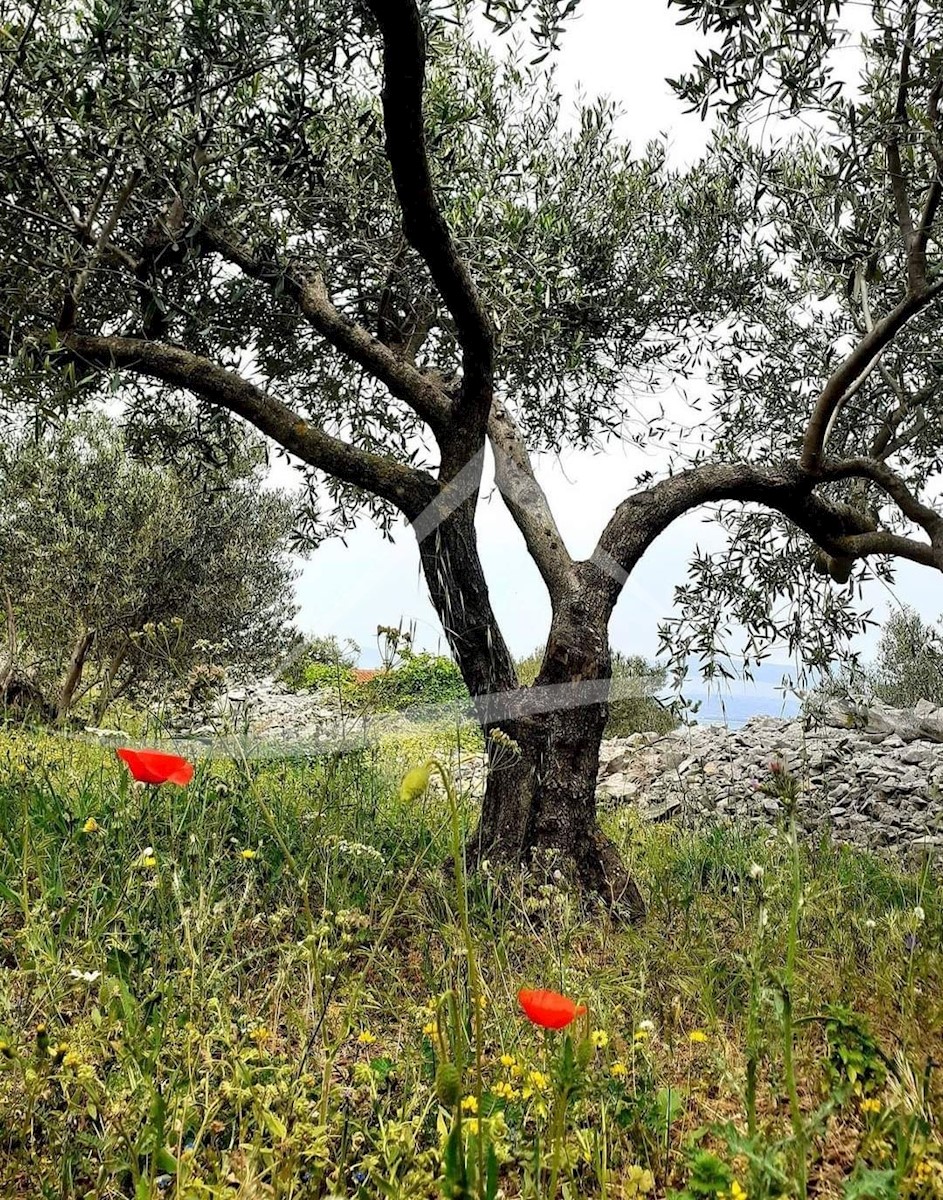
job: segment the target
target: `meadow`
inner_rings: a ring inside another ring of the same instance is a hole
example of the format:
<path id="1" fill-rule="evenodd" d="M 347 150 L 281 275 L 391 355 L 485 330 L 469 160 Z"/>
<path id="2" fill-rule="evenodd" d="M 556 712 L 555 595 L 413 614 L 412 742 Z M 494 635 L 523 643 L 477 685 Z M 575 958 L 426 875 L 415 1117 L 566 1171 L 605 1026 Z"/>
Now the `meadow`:
<path id="1" fill-rule="evenodd" d="M 462 792 L 462 776 L 403 789 L 403 777 L 434 755 L 447 759 L 456 733 L 426 729 L 343 755 L 270 759 L 204 758 L 186 788 L 136 785 L 110 748 L 36 732 L 0 732 L 0 1196 L 16 1197 L 248 1197 L 657 1198 L 740 1200 L 806 1196 L 852 1200 L 943 1196 L 943 978 L 941 890 L 931 865 L 906 875 L 885 859 L 824 845 L 797 845 L 787 826 L 757 835 L 722 826 L 698 831 L 640 823 L 627 806 L 605 815 L 650 904 L 642 927 L 621 927 L 573 892 L 552 861 L 527 876 L 465 875 L 456 840 L 475 824 L 475 802 Z M 520 1010 L 520 988 L 554 988 L 587 1009 L 563 1030 L 542 1030 Z"/>

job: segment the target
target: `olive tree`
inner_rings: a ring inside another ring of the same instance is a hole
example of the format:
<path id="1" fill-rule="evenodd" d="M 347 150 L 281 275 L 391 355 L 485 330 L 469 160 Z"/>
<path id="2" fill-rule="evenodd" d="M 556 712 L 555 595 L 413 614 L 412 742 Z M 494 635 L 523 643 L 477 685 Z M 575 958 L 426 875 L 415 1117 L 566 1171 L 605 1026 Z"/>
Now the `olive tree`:
<path id="1" fill-rule="evenodd" d="M 287 554 L 295 506 L 281 493 L 262 488 L 260 468 L 249 455 L 194 481 L 159 461 L 139 462 L 130 454 L 121 431 L 104 416 L 88 414 L 38 434 L 8 427 L 0 455 L 0 581 L 8 608 L 9 666 L 38 685 L 57 719 L 64 720 L 78 696 L 96 690 L 95 720 L 101 720 L 112 698 L 158 678 L 179 678 L 205 658 L 200 647 L 225 642 L 228 663 L 258 665 L 279 654 L 292 612 L 290 563 Z"/>
<path id="2" fill-rule="evenodd" d="M 727 559 L 698 558 L 671 641 L 675 653 L 713 655 L 728 619 L 740 623 L 753 647 L 785 635 L 821 658 L 853 624 L 851 583 L 896 557 L 943 568 L 943 520 L 929 502 L 939 467 L 937 216 L 940 188 L 938 11 L 930 2 L 876 3 L 862 86 L 849 94 L 832 78 L 829 54 L 842 10 L 835 0 L 678 0 L 682 18 L 700 23 L 715 47 L 675 87 L 695 107 L 721 109 L 712 151 L 685 175 L 669 170 L 659 145 L 636 152 L 616 139 L 612 106 L 595 101 L 563 130 L 551 62 L 573 0 L 354 0 L 92 0 L 5 2 L 0 308 L 8 400 L 46 413 L 119 383 L 129 390 L 125 420 L 146 429 L 182 405 L 255 426 L 310 474 L 315 517 L 340 530 L 366 511 L 387 529 L 402 518 L 412 527 L 429 591 L 486 733 L 498 725 L 519 744 L 517 762 L 491 772 L 471 855 L 515 864 L 540 849 L 567 856 L 587 886 L 641 914 L 643 901 L 597 821 L 594 794 L 610 671 L 608 620 L 629 576 L 650 544 L 688 510 L 713 503 L 734 534 Z M 474 515 L 488 446 L 499 491 L 548 590 L 553 617 L 535 684 L 521 689 L 481 569 Z M 626 481 L 626 498 L 601 520 L 595 551 L 582 561 L 569 554 L 532 464 L 535 451 L 602 444 L 615 436 L 668 452 L 664 472 Z M 711 381 L 696 452 L 686 455 L 649 383 L 682 382 L 696 369 Z M 776 148 L 756 137 L 758 103 L 796 114 L 810 131 Z M 492 54 L 472 34 L 483 15 L 499 28 L 532 32 L 538 53 Z"/>

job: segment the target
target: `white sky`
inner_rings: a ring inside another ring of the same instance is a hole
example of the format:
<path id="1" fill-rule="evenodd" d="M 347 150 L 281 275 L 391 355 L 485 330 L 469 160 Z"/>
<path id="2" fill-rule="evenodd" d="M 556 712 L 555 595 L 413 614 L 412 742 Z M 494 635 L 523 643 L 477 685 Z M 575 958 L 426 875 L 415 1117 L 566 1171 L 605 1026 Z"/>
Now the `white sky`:
<path id="1" fill-rule="evenodd" d="M 666 135 L 671 161 L 680 166 L 698 159 L 710 127 L 685 113 L 664 80 L 688 69 L 703 41 L 691 26 L 675 26 L 676 13 L 659 0 L 583 0 L 579 18 L 567 27 L 558 61 L 558 86 L 571 109 L 580 85 L 589 100 L 602 93 L 615 99 L 624 111 L 618 132 L 640 150 L 649 139 Z M 323 544 L 303 565 L 297 588 L 301 626 L 305 631 L 351 638 L 360 645 L 364 665 L 376 661 L 376 626 L 415 622 L 419 645 L 444 648 L 444 638 L 421 579 L 417 547 L 411 533 L 401 526 L 392 545 L 365 522 L 347 538 L 347 547 L 338 541 Z M 616 444 L 603 455 L 572 452 L 560 460 L 540 459 L 537 470 L 571 552 L 587 555 L 616 504 L 626 495 L 636 474 L 644 468 L 659 469 L 660 459 Z M 654 657 L 657 646 L 656 626 L 671 612 L 674 587 L 683 581 L 693 548 L 718 548 L 722 543 L 721 532 L 698 511 L 677 522 L 647 553 L 626 587 L 611 623 L 611 642 L 618 650 Z M 523 655 L 544 642 L 549 624 L 549 606 L 543 585 L 504 506 L 486 485 L 478 517 L 482 557 L 496 612 L 513 652 Z M 928 619 L 936 620 L 943 608 L 936 574 L 905 563 L 898 572 L 896 599 L 913 605 Z M 873 586 L 865 599 L 882 620 L 894 597 L 881 585 Z"/>

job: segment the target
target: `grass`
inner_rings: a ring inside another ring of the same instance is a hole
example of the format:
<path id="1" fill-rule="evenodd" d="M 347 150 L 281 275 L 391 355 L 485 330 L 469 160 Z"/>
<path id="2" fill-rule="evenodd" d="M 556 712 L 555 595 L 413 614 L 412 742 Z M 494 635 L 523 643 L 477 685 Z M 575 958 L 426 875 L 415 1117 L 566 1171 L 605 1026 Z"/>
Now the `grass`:
<path id="1" fill-rule="evenodd" d="M 467 880 L 467 929 L 457 879 L 441 869 L 451 855 L 451 813 L 442 789 L 404 803 L 398 797 L 403 773 L 446 744 L 442 731 L 330 759 L 201 762 L 189 788 L 138 788 L 109 751 L 75 741 L 0 732 L 0 1196 L 61 1197 L 608 1197 L 844 1197 L 943 1197 L 940 1087 L 933 1065 L 943 1059 L 943 904 L 934 872 L 907 877 L 876 857 L 825 846 L 794 848 L 784 830 L 755 837 L 729 826 L 696 833 L 638 824 L 628 808 L 606 818 L 651 903 L 644 928 L 620 929 L 584 906 L 553 877 Z M 538 1031 L 519 1012 L 515 993 L 523 986 L 556 988 L 588 1005 L 588 1014 L 562 1033 Z M 465 828 L 474 820 L 473 804 L 461 799 L 456 814 Z"/>

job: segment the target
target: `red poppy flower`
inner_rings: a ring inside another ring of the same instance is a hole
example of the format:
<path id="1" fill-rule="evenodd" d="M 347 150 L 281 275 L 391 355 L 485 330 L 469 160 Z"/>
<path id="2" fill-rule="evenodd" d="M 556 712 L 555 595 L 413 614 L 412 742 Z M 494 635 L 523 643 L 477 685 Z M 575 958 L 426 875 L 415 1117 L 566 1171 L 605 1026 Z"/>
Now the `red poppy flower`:
<path id="1" fill-rule="evenodd" d="M 188 760 L 176 755 L 155 751 L 120 748 L 115 752 L 127 765 L 135 781 L 152 784 L 172 783 L 181 787 L 190 782 L 194 773 L 194 767 Z"/>
<path id="2" fill-rule="evenodd" d="M 549 1029 L 561 1029 L 567 1026 L 576 1018 L 585 1014 L 587 1010 L 585 1005 L 577 1005 L 572 999 L 550 990 L 533 990 L 521 989 L 518 994 L 519 1002 L 526 1015 L 533 1023 Z"/>

